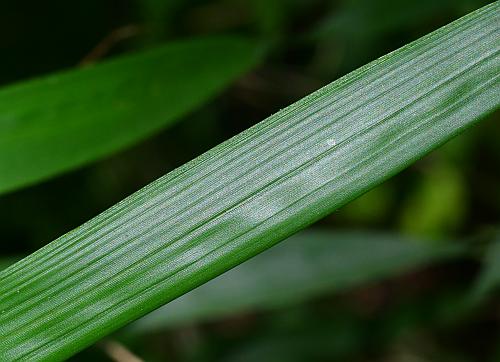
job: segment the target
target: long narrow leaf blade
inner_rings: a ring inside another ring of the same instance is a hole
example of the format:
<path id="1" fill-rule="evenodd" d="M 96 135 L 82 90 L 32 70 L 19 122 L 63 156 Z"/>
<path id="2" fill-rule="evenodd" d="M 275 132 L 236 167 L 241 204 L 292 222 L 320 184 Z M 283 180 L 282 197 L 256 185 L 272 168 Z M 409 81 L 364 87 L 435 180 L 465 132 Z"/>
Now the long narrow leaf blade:
<path id="1" fill-rule="evenodd" d="M 103 157 L 141 140 L 163 127 L 171 124 L 209 99 L 257 62 L 260 52 L 255 44 L 245 39 L 233 37 L 214 37 L 175 42 L 156 49 L 125 56 L 84 69 L 74 70 L 11 86 L 0 90 L 0 194 L 16 189 L 72 169 Z"/>
<path id="2" fill-rule="evenodd" d="M 498 24 L 499 3 L 495 2 L 338 80 L 170 173 L 81 226 L 0 273 L 0 359 L 57 360 L 69 356 L 107 334 L 192 289 L 273 245 L 328 214 L 401 170 L 496 109 L 500 102 Z"/>

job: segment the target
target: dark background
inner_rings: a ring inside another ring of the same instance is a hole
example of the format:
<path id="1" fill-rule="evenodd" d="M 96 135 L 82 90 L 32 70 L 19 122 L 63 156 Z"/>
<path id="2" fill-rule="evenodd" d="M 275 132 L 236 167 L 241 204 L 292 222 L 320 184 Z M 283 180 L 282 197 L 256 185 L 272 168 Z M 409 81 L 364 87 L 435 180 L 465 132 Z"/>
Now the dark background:
<path id="1" fill-rule="evenodd" d="M 0 197 L 0 251 L 2 255 L 15 257 L 28 254 L 92 217 L 153 180 L 309 93 L 366 63 L 488 3 L 480 0 L 382 0 L 378 1 L 332 0 L 229 0 L 225 1 L 183 0 L 147 0 L 25 1 L 0 2 L 0 86 L 63 69 L 79 66 L 103 40 L 107 46 L 103 54 L 91 59 L 98 60 L 177 39 L 207 34 L 234 33 L 259 38 L 270 44 L 270 51 L 262 64 L 240 79 L 222 94 L 175 126 L 129 149 L 86 167 L 35 186 Z M 500 310 L 495 300 L 460 323 L 442 327 L 439 322 L 439 309 L 445 309 L 451 291 L 468 285 L 478 273 L 479 261 L 472 258 L 440 264 L 383 282 L 357 288 L 343 294 L 328 295 L 310 302 L 268 313 L 250 312 L 212 323 L 196 325 L 124 341 L 136 354 L 155 361 L 277 360 L 442 361 L 493 361 L 498 352 Z M 497 113 L 392 179 L 320 222 L 322 227 L 338 229 L 378 229 L 435 239 L 462 239 L 486 232 L 497 224 L 500 213 L 500 130 Z M 77 356 L 75 360 L 108 359 L 97 345 Z M 128 29 L 129 33 L 120 40 L 118 35 Z"/>

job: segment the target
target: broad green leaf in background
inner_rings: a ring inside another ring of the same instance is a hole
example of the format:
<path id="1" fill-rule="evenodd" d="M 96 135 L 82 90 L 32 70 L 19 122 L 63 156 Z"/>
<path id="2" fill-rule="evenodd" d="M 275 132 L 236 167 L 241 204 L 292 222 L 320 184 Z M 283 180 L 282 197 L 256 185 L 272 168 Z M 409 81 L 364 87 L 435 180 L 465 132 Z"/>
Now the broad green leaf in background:
<path id="1" fill-rule="evenodd" d="M 312 231 L 301 233 L 212 280 L 133 323 L 126 330 L 132 333 L 146 332 L 167 327 L 172 327 L 182 324 L 210 320 L 248 310 L 273 308 L 292 303 L 300 302 L 325 293 L 337 292 L 369 282 L 400 274 L 445 258 L 456 257 L 463 254 L 464 249 L 457 244 L 432 246 L 425 242 L 397 236 L 371 232 L 349 232 Z"/>
<path id="2" fill-rule="evenodd" d="M 438 1 L 426 0 L 407 0 L 403 2 L 396 0 L 380 0 L 376 2 L 354 1 L 344 0 L 339 4 L 335 3 L 331 6 L 335 9 L 322 22 L 315 31 L 315 36 L 321 38 L 329 38 L 338 36 L 340 32 L 344 31 L 357 40 L 369 41 L 377 37 L 383 37 L 397 32 L 406 31 L 416 25 L 428 22 L 441 13 L 448 12 L 457 14 L 474 8 L 481 1 L 473 0 L 442 0 Z"/>
<path id="3" fill-rule="evenodd" d="M 277 243 L 330 213 L 393 175 L 495 110 L 500 103 L 498 24 L 499 1 L 479 10 L 365 66 L 310 95 L 154 182 L 73 231 L 65 235 L 0 273 L 0 359 L 62 360 L 115 330 L 170 301 Z"/>
<path id="4" fill-rule="evenodd" d="M 162 128 L 169 125 L 213 96 L 256 63 L 261 52 L 253 42 L 237 37 L 208 37 L 198 39 L 173 42 L 159 48 L 125 56 L 90 67 L 66 72 L 0 89 L 0 193 L 5 192 L 40 181 L 103 157 L 141 140 Z"/>
<path id="5" fill-rule="evenodd" d="M 424 25 L 430 27 L 446 17 L 456 18 L 463 15 L 486 4 L 485 0 L 404 0 L 379 0 L 375 1 L 353 0 L 330 1 L 331 8 L 308 37 L 316 43 L 317 52 L 314 67 L 315 73 L 324 75 L 342 73 L 354 64 L 364 64 L 373 54 L 387 46 L 402 39 L 401 34 L 406 34 L 412 39 L 417 36 Z"/>
<path id="6" fill-rule="evenodd" d="M 211 320 L 249 310 L 269 309 L 303 301 L 325 293 L 334 293 L 364 284 L 400 274 L 445 259 L 462 256 L 466 250 L 459 244 L 445 244 L 438 246 L 433 246 L 428 242 L 400 236 L 374 232 L 349 231 L 337 232 L 314 230 L 300 233 L 289 238 L 287 242 L 270 249 L 149 314 L 128 326 L 125 332 L 130 333 L 147 332 L 189 323 Z M 0 259 L 0 270 L 14 263 L 16 259 Z"/>

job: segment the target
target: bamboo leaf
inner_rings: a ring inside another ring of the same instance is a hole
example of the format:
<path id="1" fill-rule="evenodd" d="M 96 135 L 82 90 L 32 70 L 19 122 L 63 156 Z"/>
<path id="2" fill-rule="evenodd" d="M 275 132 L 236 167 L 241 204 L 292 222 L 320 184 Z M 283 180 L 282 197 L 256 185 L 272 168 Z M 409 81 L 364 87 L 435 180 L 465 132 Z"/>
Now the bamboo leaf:
<path id="1" fill-rule="evenodd" d="M 158 48 L 125 56 L 90 67 L 66 72 L 10 86 L 0 90 L 0 194 L 40 181 L 103 157 L 141 140 L 163 127 L 170 125 L 209 99 L 256 63 L 260 53 L 256 45 L 246 39 L 226 37 L 215 37 L 174 42 Z"/>
<path id="2" fill-rule="evenodd" d="M 60 360 L 71 355 L 113 331 L 192 289 L 273 245 L 328 214 L 401 170 L 497 108 L 500 102 L 498 24 L 499 2 L 494 2 L 334 82 L 156 181 L 75 230 L 65 235 L 0 273 L 0 360 Z"/>
<path id="3" fill-rule="evenodd" d="M 325 293 L 337 292 L 363 284 L 403 273 L 446 258 L 456 257 L 464 253 L 464 249 L 456 244 L 449 244 L 434 246 L 429 242 L 373 232 L 362 232 L 350 231 L 333 233 L 328 231 L 307 231 L 295 235 L 283 242 L 162 307 L 133 323 L 125 330 L 129 333 L 140 333 L 190 323 L 210 320 L 248 310 L 269 309 L 303 301 Z"/>

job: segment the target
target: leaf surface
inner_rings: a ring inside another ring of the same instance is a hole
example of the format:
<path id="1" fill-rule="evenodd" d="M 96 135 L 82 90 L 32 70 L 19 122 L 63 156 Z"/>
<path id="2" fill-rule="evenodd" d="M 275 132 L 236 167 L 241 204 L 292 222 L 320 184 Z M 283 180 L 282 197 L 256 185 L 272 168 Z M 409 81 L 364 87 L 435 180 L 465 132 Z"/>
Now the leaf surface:
<path id="1" fill-rule="evenodd" d="M 99 159 L 141 140 L 166 126 L 171 125 L 185 115 L 208 100 L 257 63 L 261 52 L 255 44 L 247 39 L 232 37 L 209 37 L 175 42 L 158 48 L 124 56 L 82 69 L 72 70 L 0 89 L 0 194 L 32 184 Z"/>
<path id="2" fill-rule="evenodd" d="M 475 123 L 498 107 L 500 100 L 498 26 L 499 3 L 495 2 L 440 29 L 345 76 L 164 176 L 73 231 L 63 236 L 0 273 L 0 359 L 53 360 L 64 359 L 104 336 L 259 253 L 323 217 L 385 180 Z"/>

